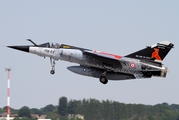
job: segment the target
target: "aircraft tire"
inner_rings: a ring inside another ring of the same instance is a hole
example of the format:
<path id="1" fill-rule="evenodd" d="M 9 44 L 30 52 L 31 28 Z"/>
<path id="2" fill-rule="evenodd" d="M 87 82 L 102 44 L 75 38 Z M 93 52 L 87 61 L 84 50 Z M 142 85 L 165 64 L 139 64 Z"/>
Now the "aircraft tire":
<path id="1" fill-rule="evenodd" d="M 100 78 L 100 82 L 104 84 L 107 84 L 108 82 L 107 78 L 105 76 L 101 76 Z"/>
<path id="2" fill-rule="evenodd" d="M 56 73 L 54 72 L 56 71 L 52 70 L 50 72 L 52 75 Z"/>

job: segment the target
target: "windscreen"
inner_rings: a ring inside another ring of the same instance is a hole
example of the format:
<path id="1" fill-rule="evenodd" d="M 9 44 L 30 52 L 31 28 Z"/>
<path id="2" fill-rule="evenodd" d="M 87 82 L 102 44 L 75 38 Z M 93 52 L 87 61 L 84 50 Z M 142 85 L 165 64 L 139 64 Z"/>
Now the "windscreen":
<path id="1" fill-rule="evenodd" d="M 44 43 L 37 46 L 41 47 L 48 47 L 49 49 L 50 45 L 48 41 L 47 43 Z"/>

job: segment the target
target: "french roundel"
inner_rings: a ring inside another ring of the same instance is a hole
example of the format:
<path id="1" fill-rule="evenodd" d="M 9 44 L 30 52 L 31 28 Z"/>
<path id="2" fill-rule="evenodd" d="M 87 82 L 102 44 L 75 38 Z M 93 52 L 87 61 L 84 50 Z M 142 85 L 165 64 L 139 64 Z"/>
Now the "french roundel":
<path id="1" fill-rule="evenodd" d="M 135 68 L 136 66 L 137 65 L 133 62 L 131 63 L 130 64 L 130 68 Z"/>

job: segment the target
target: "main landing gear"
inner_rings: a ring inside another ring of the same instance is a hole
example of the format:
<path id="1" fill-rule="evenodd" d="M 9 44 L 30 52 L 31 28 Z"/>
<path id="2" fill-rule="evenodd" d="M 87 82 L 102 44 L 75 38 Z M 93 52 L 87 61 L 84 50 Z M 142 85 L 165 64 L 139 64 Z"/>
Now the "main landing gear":
<path id="1" fill-rule="evenodd" d="M 55 60 L 51 58 L 50 57 L 50 61 L 52 68 L 52 70 L 50 72 L 52 75 L 55 74 Z"/>
<path id="2" fill-rule="evenodd" d="M 105 77 L 107 72 L 108 71 L 104 71 L 101 75 L 100 79 L 99 79 L 101 83 L 106 84 L 108 83 L 108 79 Z"/>

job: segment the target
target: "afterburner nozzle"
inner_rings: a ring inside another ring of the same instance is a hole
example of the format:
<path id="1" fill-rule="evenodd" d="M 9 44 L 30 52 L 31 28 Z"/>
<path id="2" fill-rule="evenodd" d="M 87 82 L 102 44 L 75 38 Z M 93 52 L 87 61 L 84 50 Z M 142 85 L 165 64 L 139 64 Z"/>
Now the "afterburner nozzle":
<path id="1" fill-rule="evenodd" d="M 18 50 L 26 52 L 29 52 L 29 46 L 7 46 L 7 47 Z"/>

